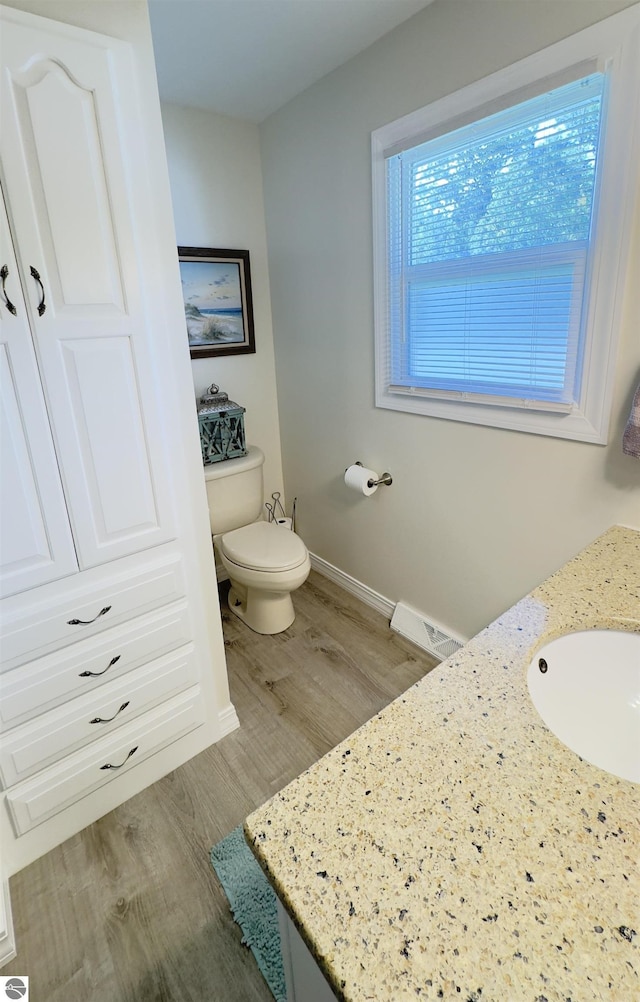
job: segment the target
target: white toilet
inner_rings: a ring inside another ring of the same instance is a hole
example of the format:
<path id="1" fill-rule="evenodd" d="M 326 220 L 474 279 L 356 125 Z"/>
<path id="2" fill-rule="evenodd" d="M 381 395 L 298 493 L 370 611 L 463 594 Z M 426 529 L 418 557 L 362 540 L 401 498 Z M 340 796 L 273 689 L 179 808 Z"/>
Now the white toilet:
<path id="1" fill-rule="evenodd" d="M 249 446 L 247 456 L 212 464 L 204 467 L 212 534 L 217 552 L 231 582 L 228 598 L 229 609 L 258 634 L 274 634 L 284 631 L 294 622 L 295 614 L 290 593 L 303 584 L 310 572 L 310 559 L 306 546 L 300 538 L 288 528 L 263 520 L 263 472 L 264 454 L 256 446 Z"/>

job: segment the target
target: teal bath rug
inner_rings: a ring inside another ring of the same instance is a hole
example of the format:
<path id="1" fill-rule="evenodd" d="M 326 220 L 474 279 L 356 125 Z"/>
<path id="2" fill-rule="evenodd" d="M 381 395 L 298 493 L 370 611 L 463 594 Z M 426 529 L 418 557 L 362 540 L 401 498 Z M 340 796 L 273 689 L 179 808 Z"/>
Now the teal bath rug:
<path id="1" fill-rule="evenodd" d="M 227 896 L 233 916 L 243 933 L 242 942 L 250 948 L 276 1002 L 287 1002 L 284 972 L 281 954 L 276 899 L 276 895 L 244 839 L 242 825 L 238 827 L 212 848 L 210 855 L 212 865 Z"/>

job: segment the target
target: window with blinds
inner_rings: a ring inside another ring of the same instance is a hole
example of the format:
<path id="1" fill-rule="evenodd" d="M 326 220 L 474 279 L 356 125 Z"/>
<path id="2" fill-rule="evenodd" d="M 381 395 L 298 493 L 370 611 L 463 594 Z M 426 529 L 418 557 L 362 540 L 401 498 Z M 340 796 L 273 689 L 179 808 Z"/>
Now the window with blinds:
<path id="1" fill-rule="evenodd" d="M 453 95 L 372 133 L 376 316 L 376 402 L 379 406 L 596 442 L 605 442 L 616 336 L 614 317 L 629 238 L 634 172 L 637 168 L 638 62 L 624 56 L 625 45 L 638 45 L 639 13 L 616 16 Z"/>
<path id="2" fill-rule="evenodd" d="M 584 289 L 595 197 L 604 75 L 594 74 L 387 159 L 390 308 L 390 327 L 393 332 L 392 381 L 394 385 L 489 395 L 515 405 L 522 399 L 570 405 L 578 395 Z"/>

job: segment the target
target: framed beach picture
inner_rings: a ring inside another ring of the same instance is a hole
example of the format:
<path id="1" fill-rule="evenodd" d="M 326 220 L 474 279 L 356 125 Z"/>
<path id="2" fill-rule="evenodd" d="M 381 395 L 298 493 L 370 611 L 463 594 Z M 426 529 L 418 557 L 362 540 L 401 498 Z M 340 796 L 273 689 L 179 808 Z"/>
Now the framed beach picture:
<path id="1" fill-rule="evenodd" d="M 255 343 L 249 256 L 249 250 L 178 247 L 178 251 L 186 324 L 191 358 L 197 358 L 255 352 Z"/>

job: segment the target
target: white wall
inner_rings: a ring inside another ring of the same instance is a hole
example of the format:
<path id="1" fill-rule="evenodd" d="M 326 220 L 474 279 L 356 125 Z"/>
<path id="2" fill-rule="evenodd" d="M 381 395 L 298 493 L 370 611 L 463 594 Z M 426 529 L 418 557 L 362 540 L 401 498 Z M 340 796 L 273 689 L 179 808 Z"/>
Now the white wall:
<path id="1" fill-rule="evenodd" d="M 198 110 L 163 103 L 162 114 L 178 244 L 184 246 L 249 249 L 250 259 L 256 343 L 256 353 L 192 361 L 195 394 L 199 397 L 213 381 L 229 394 L 230 398 L 246 408 L 245 423 L 247 441 L 262 448 L 265 453 L 265 488 L 267 497 L 274 491 L 283 489 L 268 267 L 258 127 L 253 124 Z"/>
<path id="2" fill-rule="evenodd" d="M 636 225 L 632 280 L 628 283 L 609 446 L 596 446 L 374 409 L 370 131 L 622 8 L 628 3 L 596 2 L 439 0 L 263 122 L 261 137 L 285 482 L 299 494 L 299 530 L 312 551 L 393 600 L 404 599 L 441 623 L 468 636 L 476 632 L 606 528 L 617 521 L 640 527 L 640 462 L 621 454 L 621 436 L 635 384 L 640 379 L 639 296 L 640 227 Z M 366 500 L 346 491 L 342 479 L 345 467 L 356 460 L 393 474 L 394 484 Z"/>

